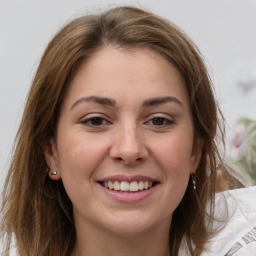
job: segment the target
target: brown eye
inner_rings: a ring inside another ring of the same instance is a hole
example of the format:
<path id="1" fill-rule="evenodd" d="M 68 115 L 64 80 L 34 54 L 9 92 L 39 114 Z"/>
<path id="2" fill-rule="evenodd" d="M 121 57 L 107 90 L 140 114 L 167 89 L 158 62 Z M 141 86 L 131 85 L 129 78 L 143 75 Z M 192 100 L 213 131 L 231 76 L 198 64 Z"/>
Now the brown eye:
<path id="1" fill-rule="evenodd" d="M 154 118 L 151 120 L 153 125 L 158 126 L 169 125 L 173 123 L 174 122 L 170 120 L 162 117 L 158 117 Z"/>
<path id="2" fill-rule="evenodd" d="M 153 125 L 163 125 L 166 119 L 164 118 L 154 118 L 152 121 Z"/>
<path id="3" fill-rule="evenodd" d="M 95 126 L 99 126 L 102 125 L 104 120 L 102 119 L 104 118 L 94 117 L 93 119 L 92 117 L 90 121 L 91 125 Z"/>
<path id="4" fill-rule="evenodd" d="M 90 118 L 89 118 L 85 120 L 84 119 L 81 123 L 85 125 L 93 127 L 102 126 L 108 124 L 108 121 L 101 117 L 92 117 Z"/>

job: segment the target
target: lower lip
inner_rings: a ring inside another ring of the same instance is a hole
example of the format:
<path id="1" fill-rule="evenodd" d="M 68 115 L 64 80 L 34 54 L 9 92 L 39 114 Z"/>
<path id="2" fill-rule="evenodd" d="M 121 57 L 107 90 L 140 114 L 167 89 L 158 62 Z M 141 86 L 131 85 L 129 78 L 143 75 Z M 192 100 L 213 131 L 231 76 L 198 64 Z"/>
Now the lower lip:
<path id="1" fill-rule="evenodd" d="M 120 202 L 131 203 L 142 201 L 144 199 L 148 197 L 157 189 L 158 185 L 155 185 L 149 189 L 136 192 L 121 192 L 113 190 L 108 189 L 105 187 L 99 184 L 106 194 L 115 200 Z"/>

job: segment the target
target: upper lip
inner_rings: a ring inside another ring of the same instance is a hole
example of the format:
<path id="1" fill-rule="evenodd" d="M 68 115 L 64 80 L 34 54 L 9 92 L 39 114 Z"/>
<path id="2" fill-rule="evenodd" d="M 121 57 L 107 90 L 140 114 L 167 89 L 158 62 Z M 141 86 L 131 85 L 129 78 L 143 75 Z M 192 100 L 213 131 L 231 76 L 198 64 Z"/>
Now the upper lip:
<path id="1" fill-rule="evenodd" d="M 156 179 L 151 177 L 139 175 L 132 176 L 120 175 L 115 175 L 111 176 L 105 177 L 99 180 L 98 181 L 98 182 L 111 181 L 119 181 L 117 182 L 125 181 L 129 182 L 138 181 L 143 181 L 156 182 L 160 182 Z"/>

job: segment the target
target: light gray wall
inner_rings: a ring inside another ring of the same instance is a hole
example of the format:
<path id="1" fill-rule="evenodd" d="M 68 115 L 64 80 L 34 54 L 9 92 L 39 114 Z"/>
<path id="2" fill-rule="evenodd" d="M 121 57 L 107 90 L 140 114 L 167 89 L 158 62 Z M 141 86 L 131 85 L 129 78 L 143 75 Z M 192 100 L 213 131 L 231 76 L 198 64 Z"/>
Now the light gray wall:
<path id="1" fill-rule="evenodd" d="M 131 4 L 144 7 L 172 21 L 185 30 L 198 46 L 205 58 L 216 88 L 216 92 L 227 119 L 229 125 L 233 124 L 238 117 L 245 116 L 256 119 L 256 35 L 255 31 L 256 19 L 256 1 L 252 0 L 168 0 L 115 1 L 101 0 L 88 1 L 84 0 L 43 0 L 39 1 L 31 0 L 0 0 L 0 114 L 1 118 L 0 135 L 0 167 L 1 171 L 0 186 L 2 186 L 6 173 L 12 145 L 22 113 L 27 92 L 43 51 L 51 37 L 66 21 L 81 14 L 89 12 L 122 3 Z"/>

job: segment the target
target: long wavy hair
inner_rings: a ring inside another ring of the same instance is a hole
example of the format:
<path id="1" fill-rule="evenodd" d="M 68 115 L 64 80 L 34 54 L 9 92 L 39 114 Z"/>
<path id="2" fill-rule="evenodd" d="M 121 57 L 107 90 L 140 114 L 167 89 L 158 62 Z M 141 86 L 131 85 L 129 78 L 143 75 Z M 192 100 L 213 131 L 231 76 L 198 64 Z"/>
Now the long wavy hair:
<path id="1" fill-rule="evenodd" d="M 223 138 L 219 115 L 219 110 L 205 65 L 198 49 L 183 32 L 174 25 L 166 20 L 146 11 L 132 7 L 117 7 L 106 11 L 98 15 L 87 15 L 75 19 L 61 29 L 50 42 L 42 57 L 29 92 L 21 123 L 17 134 L 15 146 L 3 193 L 2 206 L 1 210 L 3 218 L 1 224 L 1 228 L 5 243 L 5 255 L 9 255 L 9 248 L 13 238 L 20 256 L 30 255 L 45 256 L 69 256 L 74 246 L 76 236 L 72 211 L 72 204 L 66 193 L 61 180 L 56 182 L 49 179 L 48 174 L 49 170 L 45 160 L 44 153 L 46 145 L 55 134 L 60 108 L 72 75 L 83 61 L 101 48 L 110 45 L 116 46 L 124 49 L 147 48 L 159 53 L 172 63 L 180 73 L 185 81 L 189 96 L 195 130 L 195 143 L 203 142 L 202 156 L 197 170 L 194 177 L 196 182 L 196 190 L 194 191 L 191 179 L 183 198 L 173 215 L 169 238 L 170 251 L 172 256 L 177 256 L 184 242 L 192 256 L 200 255 L 203 250 L 209 234 L 207 229 L 206 216 L 213 216 L 216 175 L 217 168 L 222 162 L 218 148 L 218 138 Z M 210 210 L 206 214 L 206 206 L 209 202 Z"/>

